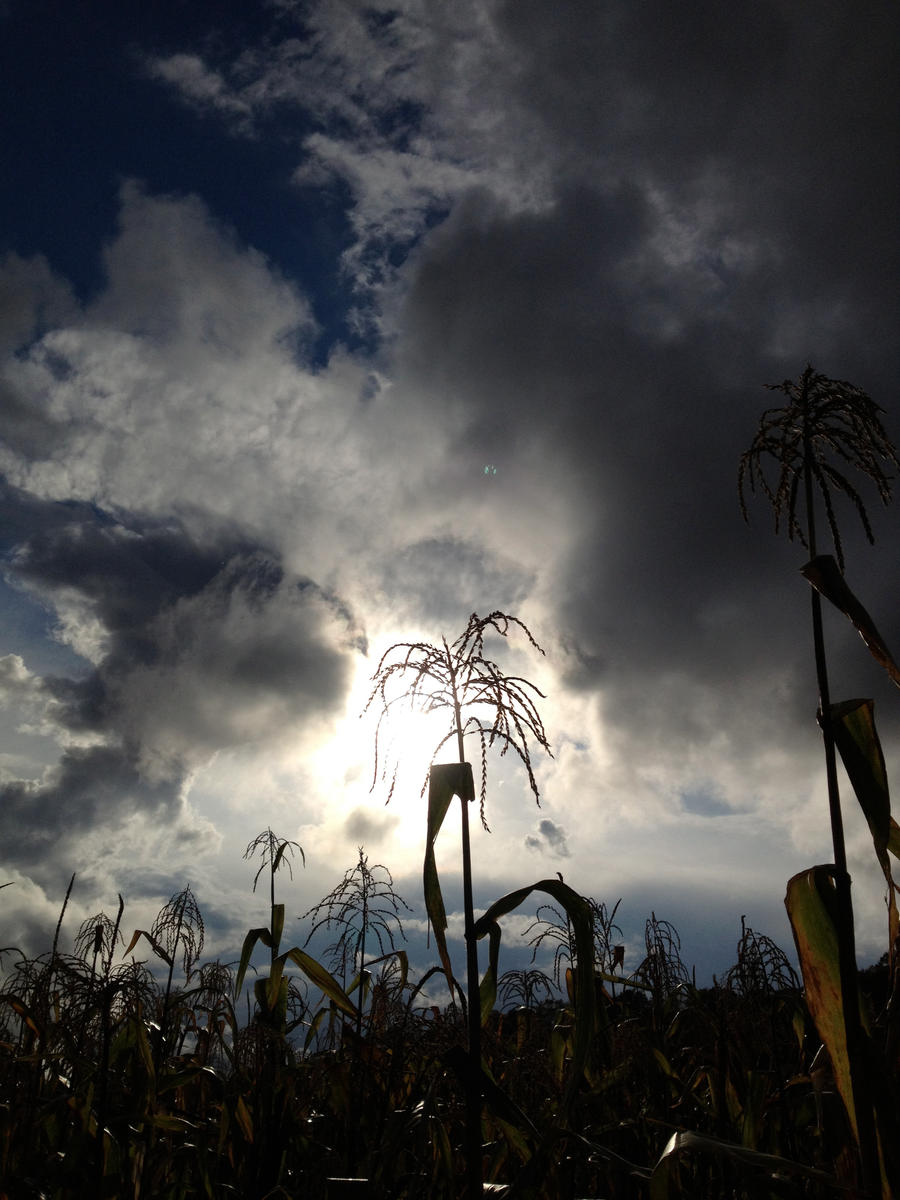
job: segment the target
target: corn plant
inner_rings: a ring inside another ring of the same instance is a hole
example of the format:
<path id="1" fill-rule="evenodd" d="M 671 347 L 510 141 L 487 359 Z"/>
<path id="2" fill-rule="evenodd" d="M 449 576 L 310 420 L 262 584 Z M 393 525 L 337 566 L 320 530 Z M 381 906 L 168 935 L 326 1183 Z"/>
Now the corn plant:
<path id="1" fill-rule="evenodd" d="M 285 866 L 292 878 L 291 860 L 297 849 L 305 865 L 305 855 L 298 843 L 279 837 L 268 827 L 246 846 L 244 859 L 261 858 L 253 883 L 254 892 L 262 874 L 268 872 L 270 925 L 249 930 L 244 940 L 234 987 L 235 998 L 239 997 L 256 943 L 269 949 L 269 975 L 254 981 L 255 1017 L 242 1034 L 238 1048 L 253 1081 L 253 1110 L 242 1101 L 241 1118 L 248 1127 L 252 1151 L 250 1172 L 254 1187 L 264 1193 L 281 1184 L 287 1119 L 290 1108 L 291 1075 L 283 1076 L 294 1055 L 288 1040 L 291 982 L 284 969 L 291 961 L 346 1014 L 355 1017 L 356 1009 L 343 989 L 323 965 L 299 947 L 281 950 L 286 906 L 275 900 L 275 875 Z"/>
<path id="2" fill-rule="evenodd" d="M 369 977 L 366 967 L 367 950 L 374 939 L 380 951 L 380 961 L 397 952 L 396 939 L 405 939 L 400 910 L 413 911 L 395 889 L 391 872 L 382 864 L 370 864 L 363 847 L 358 847 L 358 862 L 346 871 L 340 883 L 325 897 L 301 916 L 300 920 L 312 920 L 312 925 L 305 941 L 307 946 L 320 930 L 335 928 L 338 932 L 336 940 L 326 951 L 331 957 L 332 969 L 341 969 L 343 986 L 349 995 L 358 987 L 357 1036 L 361 1034 L 362 1013 Z M 348 965 L 350 970 L 351 980 L 348 991 Z"/>
<path id="3" fill-rule="evenodd" d="M 391 872 L 382 864 L 370 864 L 364 848 L 359 846 L 357 863 L 346 871 L 339 884 L 300 918 L 312 922 L 305 946 L 321 931 L 335 929 L 338 937 L 327 950 L 332 970 L 341 970 L 343 986 L 348 995 L 356 994 L 356 1016 L 349 1063 L 349 1079 L 345 1129 L 348 1134 L 346 1156 L 349 1169 L 355 1172 L 363 1149 L 359 1135 L 366 1080 L 363 1072 L 364 1058 L 371 1060 L 373 1049 L 362 1045 L 363 1012 L 370 995 L 369 1031 L 376 1030 L 391 990 L 387 977 L 391 975 L 390 966 L 383 966 L 384 985 L 372 987 L 371 967 L 382 964 L 397 964 L 396 988 L 401 993 L 406 984 L 408 965 L 406 952 L 396 947 L 396 940 L 405 938 L 400 913 L 413 911 L 395 889 Z M 376 944 L 380 955 L 370 961 L 366 951 Z"/>
<path id="4" fill-rule="evenodd" d="M 459 759 L 449 772 L 431 770 L 425 876 L 426 903 L 448 979 L 452 977 L 444 935 L 446 922 L 433 856 L 433 844 L 454 793 L 460 797 L 462 822 L 462 862 L 468 997 L 467 1186 L 471 1198 L 481 1195 L 481 1010 L 473 896 L 468 804 L 475 799 L 471 768 L 466 761 L 465 737 L 476 736 L 480 746 L 481 774 L 479 812 L 486 830 L 487 749 L 497 746 L 502 756 L 512 749 L 524 766 L 531 791 L 539 804 L 539 791 L 532 767 L 530 741 L 550 754 L 550 746 L 534 699 L 544 695 L 526 679 L 508 675 L 484 651 L 484 638 L 490 631 L 506 639 L 511 626 L 521 631 L 536 651 L 544 653 L 522 621 L 497 610 L 483 618 L 473 612 L 463 633 L 451 644 L 443 637 L 439 646 L 421 642 L 393 644 L 383 655 L 373 676 L 373 687 L 365 707 L 378 703 L 380 709 L 375 737 L 375 780 L 379 775 L 380 735 L 396 706 L 448 714 L 448 729 L 433 748 L 432 760 L 448 742 L 455 740 Z M 390 801 L 398 775 L 395 763 L 388 794 Z M 388 764 L 381 764 L 384 779 Z"/>
<path id="5" fill-rule="evenodd" d="M 890 656 L 877 634 L 869 637 L 871 622 L 843 581 L 844 553 L 834 500 L 841 493 L 855 510 L 870 543 L 875 539 L 863 499 L 849 476 L 852 470 L 870 480 L 884 504 L 890 501 L 892 473 L 900 464 L 880 418 L 883 410 L 861 389 L 845 381 L 828 379 L 808 365 L 798 380 L 768 386 L 788 397 L 784 407 L 766 409 L 752 443 L 739 462 L 738 487 L 742 511 L 747 519 L 745 486 L 752 492 L 759 488 L 772 506 L 777 533 L 784 527 L 790 540 L 797 538 L 812 556 L 803 574 L 810 580 L 814 655 L 819 696 L 819 722 L 822 727 L 834 862 L 828 878 L 807 876 L 789 889 L 788 904 L 794 928 L 817 921 L 833 927 L 837 968 L 834 987 L 840 1013 L 823 1001 L 817 1022 L 831 1051 L 858 1146 L 864 1188 L 873 1196 L 885 1183 L 883 1149 L 881 1164 L 873 1114 L 874 1097 L 857 997 L 853 912 L 836 765 L 837 740 L 842 737 L 852 758 L 868 758 L 841 720 L 841 707 L 831 702 L 820 593 L 830 597 L 850 616 L 878 658 L 900 680 Z M 817 534 L 817 496 L 822 505 L 837 561 L 819 553 Z M 884 869 L 890 828 L 889 802 L 876 844 Z M 813 998 L 821 993 L 810 983 L 815 973 L 812 960 L 797 941 L 807 986 Z M 892 906 L 893 886 L 888 865 L 887 874 Z M 846 1073 L 841 1074 L 841 1060 L 846 1057 Z M 856 789 L 865 810 L 868 804 Z"/>
<path id="6" fill-rule="evenodd" d="M 538 906 L 533 923 L 525 929 L 524 934 L 532 948 L 532 963 L 536 960 L 538 952 L 546 941 L 553 950 L 552 976 L 557 988 L 562 988 L 567 972 L 577 970 L 576 947 L 571 919 L 567 913 L 562 913 L 555 905 L 549 903 Z M 621 938 L 622 932 L 615 919 L 621 899 L 609 910 L 606 904 L 586 896 L 582 898 L 590 910 L 593 939 L 592 961 L 589 968 L 598 980 L 615 984 L 619 979 L 614 973 L 616 967 L 624 963 L 624 946 L 614 936 Z"/>

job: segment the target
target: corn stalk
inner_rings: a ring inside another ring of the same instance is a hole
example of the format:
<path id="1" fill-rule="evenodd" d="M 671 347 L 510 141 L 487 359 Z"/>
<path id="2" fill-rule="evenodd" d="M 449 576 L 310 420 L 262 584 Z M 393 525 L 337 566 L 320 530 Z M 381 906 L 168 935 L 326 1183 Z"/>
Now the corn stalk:
<path id="1" fill-rule="evenodd" d="M 743 484 L 747 481 L 752 492 L 758 485 L 773 506 L 776 533 L 784 523 L 789 539 L 797 537 L 817 563 L 816 495 L 821 498 L 841 577 L 844 566 L 843 547 L 833 501 L 835 491 L 844 494 L 856 510 L 870 543 L 875 539 L 862 498 L 846 474 L 849 466 L 873 481 L 883 504 L 891 500 L 891 470 L 899 466 L 897 455 L 880 420 L 881 409 L 865 392 L 848 382 L 825 378 L 809 364 L 798 380 L 769 385 L 769 389 L 783 392 L 789 401 L 784 407 L 766 409 L 751 447 L 740 459 L 738 483 L 742 512 L 747 519 Z M 873 1112 L 873 1099 L 857 997 L 853 910 L 836 765 L 836 747 L 819 588 L 810 589 L 815 664 L 819 698 L 819 722 L 822 728 L 834 863 L 832 877 L 840 986 L 839 990 L 849 1074 L 850 1117 L 858 1143 L 864 1192 L 873 1197 L 881 1190 L 881 1173 Z M 775 481 L 769 480 L 762 463 L 773 458 L 778 465 Z M 797 514 L 802 485 L 804 522 Z"/>
<path id="2" fill-rule="evenodd" d="M 481 1013 L 468 806 L 475 798 L 472 770 L 465 757 L 465 737 L 471 733 L 479 738 L 481 762 L 480 815 L 483 827 L 488 830 L 485 811 L 488 748 L 498 745 L 501 755 L 513 750 L 525 768 L 531 790 L 539 805 L 539 792 L 531 762 L 529 737 L 550 754 L 550 747 L 533 697 L 543 695 L 530 681 L 505 674 L 498 664 L 484 655 L 484 637 L 490 630 L 506 638 L 511 624 L 524 633 L 533 648 L 544 654 L 526 626 L 516 618 L 496 610 L 483 619 L 473 612 L 463 633 L 450 645 L 444 637 L 439 646 L 419 642 L 394 644 L 383 654 L 373 678 L 373 687 L 365 708 L 381 703 L 375 739 L 375 783 L 379 777 L 380 733 L 397 704 L 427 712 L 446 711 L 450 719 L 448 730 L 433 749 L 432 760 L 447 743 L 455 740 L 458 762 L 431 768 L 424 879 L 426 903 L 445 970 L 452 989 L 452 974 L 444 936 L 446 920 L 434 863 L 434 841 L 454 794 L 460 797 L 463 889 L 467 967 L 467 1017 L 468 1043 L 466 1147 L 467 1193 L 471 1200 L 482 1195 L 481 1126 L 482 1086 Z M 399 693 L 394 690 L 394 680 L 407 680 L 413 678 Z M 394 767 L 388 797 L 390 801 L 396 781 L 398 763 Z M 479 713 L 490 712 L 490 721 L 482 719 Z M 382 764 L 381 779 L 386 776 L 386 764 Z"/>

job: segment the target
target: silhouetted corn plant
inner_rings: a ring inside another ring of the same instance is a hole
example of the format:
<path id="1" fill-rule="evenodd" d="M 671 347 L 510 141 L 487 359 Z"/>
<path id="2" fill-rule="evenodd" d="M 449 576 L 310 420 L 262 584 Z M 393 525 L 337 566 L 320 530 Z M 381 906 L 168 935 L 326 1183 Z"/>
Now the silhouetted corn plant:
<path id="1" fill-rule="evenodd" d="M 275 876 L 284 867 L 292 880 L 292 860 L 297 850 L 305 867 L 305 853 L 299 843 L 279 837 L 268 827 L 248 844 L 243 856 L 247 861 L 259 856 L 260 864 L 254 877 L 252 890 L 254 894 L 261 876 L 264 872 L 268 873 L 270 909 L 270 925 L 268 931 L 258 929 L 250 931 L 246 937 L 236 982 L 236 995 L 239 994 L 250 956 L 258 939 L 269 948 L 269 975 L 267 979 L 255 981 L 254 992 L 258 1007 L 257 1019 L 269 1025 L 274 1031 L 282 1036 L 286 1033 L 288 981 L 278 963 L 285 916 L 285 906 L 275 902 Z"/>
<path id="2" fill-rule="evenodd" d="M 383 655 L 373 676 L 373 687 L 365 707 L 378 703 L 373 784 L 387 775 L 387 764 L 380 761 L 380 736 L 396 706 L 447 714 L 449 728 L 433 747 L 432 760 L 447 743 L 456 740 L 459 769 L 455 777 L 443 770 L 442 787 L 435 789 L 436 773 L 432 767 L 425 872 L 425 899 L 448 980 L 452 977 L 444 937 L 446 922 L 433 856 L 433 844 L 453 794 L 461 800 L 463 889 L 467 959 L 468 1026 L 467 1139 L 467 1189 L 471 1200 L 482 1193 L 481 1135 L 481 1020 L 468 813 L 468 804 L 475 796 L 465 752 L 465 737 L 478 737 L 481 761 L 480 818 L 486 830 L 487 749 L 497 745 L 502 756 L 511 749 L 523 763 L 534 798 L 539 804 L 539 791 L 532 766 L 530 741 L 550 754 L 549 744 L 534 698 L 544 695 L 525 678 L 506 675 L 498 663 L 484 655 L 484 637 L 491 632 L 506 638 L 512 625 L 525 635 L 532 648 L 544 653 L 522 621 L 497 610 L 482 618 L 473 612 L 463 633 L 450 645 L 443 636 L 440 646 L 420 642 L 393 644 Z M 398 775 L 395 763 L 387 796 L 390 801 Z"/>
<path id="3" fill-rule="evenodd" d="M 797 537 L 813 557 L 805 573 L 829 574 L 827 556 L 820 556 L 817 543 L 816 496 L 821 499 L 837 559 L 836 576 L 844 572 L 844 554 L 834 503 L 835 494 L 844 494 L 855 510 L 870 542 L 875 540 L 863 500 L 847 473 L 854 470 L 870 480 L 885 505 L 891 498 L 891 476 L 900 463 L 881 421 L 882 409 L 861 389 L 845 381 L 829 379 L 808 366 L 798 380 L 767 386 L 784 394 L 789 402 L 783 407 L 766 409 L 752 444 L 739 461 L 738 486 L 742 512 L 747 519 L 744 486 L 759 487 L 773 507 L 776 532 L 785 527 L 789 539 Z M 849 1069 L 845 1098 L 858 1141 L 864 1188 L 874 1196 L 881 1177 L 873 1114 L 873 1100 L 857 998 L 853 913 L 836 766 L 835 719 L 830 695 L 819 586 L 815 581 L 811 593 L 814 650 L 819 696 L 819 718 L 823 734 L 833 850 L 839 985 Z"/>
<path id="4" fill-rule="evenodd" d="M 504 1007 L 516 1006 L 529 1011 L 535 1008 L 543 1001 L 551 1000 L 553 994 L 551 978 L 541 969 L 525 969 L 508 970 L 498 980 L 498 998 Z"/>
<path id="5" fill-rule="evenodd" d="M 396 950 L 396 938 L 406 940 L 401 919 L 401 910 L 414 911 L 395 889 L 392 875 L 384 864 L 370 864 L 363 847 L 359 847 L 357 864 L 346 871 L 340 883 L 325 897 L 301 916 L 300 920 L 311 920 L 312 924 L 304 945 L 308 946 L 319 930 L 335 928 L 338 934 L 335 942 L 326 949 L 333 970 L 341 969 L 343 985 L 350 995 L 358 987 L 357 1036 L 360 1036 L 365 994 L 368 985 L 367 950 L 372 938 L 377 942 L 382 959 Z M 351 981 L 348 989 L 348 967 Z"/>
<path id="6" fill-rule="evenodd" d="M 337 938 L 327 950 L 333 970 L 341 970 L 343 987 L 349 996 L 356 992 L 356 1019 L 349 1066 L 349 1093 L 345 1129 L 348 1135 L 346 1150 L 348 1169 L 354 1173 L 366 1149 L 359 1135 L 364 1096 L 362 1032 L 363 1014 L 372 989 L 370 967 L 386 960 L 399 959 L 401 974 L 400 987 L 405 986 L 408 967 L 405 951 L 397 950 L 396 939 L 405 939 L 400 910 L 413 911 L 396 891 L 391 873 L 383 864 L 369 864 L 368 857 L 360 845 L 357 863 L 346 871 L 339 885 L 299 918 L 313 921 L 305 945 L 322 930 L 337 929 Z M 371 963 L 367 957 L 367 951 L 374 940 L 381 954 Z M 373 993 L 370 1021 L 378 1015 Z"/>
<path id="7" fill-rule="evenodd" d="M 552 976 L 557 988 L 563 989 L 566 969 L 577 969 L 576 948 L 571 918 L 552 904 L 543 904 L 536 909 L 535 920 L 526 929 L 523 935 L 532 947 L 532 962 L 536 961 L 538 952 L 546 941 L 553 950 Z M 621 938 L 622 932 L 615 919 L 621 900 L 610 911 L 605 903 L 586 896 L 582 898 L 590 910 L 593 940 L 591 969 L 600 980 L 615 983 L 620 981 L 614 974 L 616 966 L 622 966 L 624 959 L 624 946 L 615 939 L 615 935 Z M 563 875 L 557 873 L 561 881 Z"/>

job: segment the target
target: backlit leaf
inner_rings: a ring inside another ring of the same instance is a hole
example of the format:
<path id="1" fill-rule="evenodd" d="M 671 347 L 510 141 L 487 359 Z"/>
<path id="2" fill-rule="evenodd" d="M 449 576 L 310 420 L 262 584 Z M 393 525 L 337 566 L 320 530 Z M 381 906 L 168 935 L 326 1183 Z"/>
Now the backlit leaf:
<path id="1" fill-rule="evenodd" d="M 356 1018 L 357 1008 L 328 970 L 314 958 L 301 949 L 295 947 L 278 957 L 282 964 L 288 959 L 294 962 L 323 994 L 348 1016 Z"/>
<path id="2" fill-rule="evenodd" d="M 807 1006 L 830 1057 L 836 1082 L 856 1136 L 857 1126 L 843 1009 L 839 966 L 837 896 L 834 881 L 834 868 L 830 865 L 819 865 L 799 873 L 789 880 L 785 900 L 802 972 Z"/>

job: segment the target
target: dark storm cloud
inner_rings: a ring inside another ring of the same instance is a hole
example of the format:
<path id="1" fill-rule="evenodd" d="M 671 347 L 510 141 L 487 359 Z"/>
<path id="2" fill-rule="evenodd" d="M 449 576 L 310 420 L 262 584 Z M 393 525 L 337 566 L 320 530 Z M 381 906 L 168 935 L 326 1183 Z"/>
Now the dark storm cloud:
<path id="1" fill-rule="evenodd" d="M 411 371 L 458 405 L 464 454 L 483 447 L 486 456 L 538 446 L 570 513 L 551 602 L 579 684 L 607 689 L 606 718 L 626 731 L 650 725 L 662 746 L 668 733 L 699 744 L 713 733 L 716 718 L 737 732 L 743 703 L 777 689 L 787 725 L 810 719 L 805 589 L 796 574 L 805 552 L 776 543 L 765 504 L 751 504 L 751 529 L 742 524 L 736 503 L 735 472 L 764 408 L 777 401 L 761 385 L 799 374 L 809 359 L 828 374 L 856 380 L 887 407 L 895 395 L 898 255 L 896 171 L 886 168 L 898 143 L 898 84 L 888 47 L 897 45 L 898 17 L 873 5 L 868 23 L 844 5 L 829 5 L 826 17 L 765 3 L 736 14 L 713 4 L 677 15 L 670 5 L 564 5 L 554 11 L 551 31 L 542 5 L 505 5 L 504 32 L 521 57 L 521 102 L 544 126 L 556 177 L 556 201 L 539 212 L 512 213 L 483 194 L 467 197 L 420 252 L 403 322 Z M 843 512 L 857 559 L 871 573 L 853 512 Z M 875 604 L 889 612 L 889 574 L 873 584 Z M 897 526 L 894 513 L 879 530 L 888 543 Z M 889 427 L 899 437 L 898 416 L 888 412 Z"/>
<path id="2" fill-rule="evenodd" d="M 894 327 L 883 300 L 896 304 L 898 242 L 895 227 L 897 176 L 892 166 L 900 105 L 900 83 L 895 68 L 900 22 L 897 7 L 872 0 L 861 7 L 834 1 L 814 9 L 774 2 L 734 8 L 708 3 L 683 11 L 658 0 L 652 4 L 563 5 L 554 10 L 553 37 L 546 37 L 546 11 L 537 3 L 505 5 L 505 33 L 523 57 L 520 82 L 522 102 L 546 126 L 560 171 L 579 178 L 651 180 L 681 202 L 705 204 L 708 219 L 723 221 L 732 235 L 759 235 L 775 253 L 769 268 L 777 275 L 781 318 L 790 321 L 793 305 L 818 302 L 822 316 L 830 303 L 848 303 L 877 341 Z M 878 357 L 862 346 L 855 352 L 861 362 L 877 362 Z M 853 354 L 852 336 L 840 348 Z"/>
<path id="3" fill-rule="evenodd" d="M 135 753 L 119 745 L 68 749 L 48 778 L 39 783 L 15 781 L 0 786 L 3 810 L 1 820 L 6 862 L 28 870 L 45 879 L 59 878 L 57 867 L 61 862 L 67 870 L 84 864 L 71 861 L 73 849 L 84 834 L 110 838 L 128 817 L 137 813 L 156 821 L 171 821 L 178 816 L 183 775 L 150 782 L 143 776 Z"/>
<path id="4" fill-rule="evenodd" d="M 601 608 L 600 634 L 642 659 L 664 660 L 674 649 L 672 634 L 688 612 L 699 621 L 703 599 L 740 604 L 738 577 L 745 549 L 735 490 L 737 457 L 753 432 L 760 405 L 768 401 L 748 362 L 749 379 L 726 376 L 743 359 L 734 312 L 701 313 L 686 335 L 665 342 L 641 318 L 626 267 L 636 244 L 648 237 L 643 202 L 626 194 L 610 200 L 582 188 L 562 198 L 550 213 L 517 217 L 480 215 L 473 229 L 463 216 L 434 238 L 408 301 L 408 329 L 420 358 L 414 368 L 440 383 L 470 415 L 465 436 L 469 457 L 539 443 L 546 469 L 572 507 L 572 524 L 560 540 L 569 578 L 559 592 L 564 609 Z M 683 283 L 661 271 L 657 282 L 660 304 L 690 321 L 689 308 L 665 294 Z M 604 607 L 612 592 L 628 598 L 627 613 Z M 480 280 L 476 296 L 470 292 L 473 273 Z M 584 654 L 598 655 L 598 647 L 583 646 Z"/>
<path id="5" fill-rule="evenodd" d="M 253 547 L 233 532 L 221 534 L 203 546 L 185 532 L 176 520 L 165 518 L 122 521 L 84 502 L 47 502 L 5 485 L 0 495 L 6 516 L 5 531 L 6 551 L 14 577 L 33 590 L 51 597 L 63 588 L 74 587 L 87 602 L 105 630 L 117 638 L 117 650 L 126 657 L 152 653 L 152 646 L 144 640 L 147 626 L 158 613 L 181 597 L 194 595 L 208 585 L 229 558 L 250 553 Z"/>
<path id="6" fill-rule="evenodd" d="M 177 522 L 108 515 L 85 503 L 51 504 L 8 488 L 3 499 L 8 516 L 7 577 L 57 611 L 61 636 L 92 659 L 78 676 L 32 679 L 30 701 L 43 703 L 42 727 L 67 744 L 58 765 L 38 781 L 11 780 L 3 788 L 4 841 L 13 859 L 34 865 L 59 843 L 116 826 L 135 812 L 154 819 L 179 813 L 190 774 L 219 749 L 301 735 L 305 726 L 329 719 L 344 698 L 354 649 L 364 648 L 344 607 L 311 581 L 288 575 L 275 554 L 253 546 L 228 529 L 200 544 Z"/>

